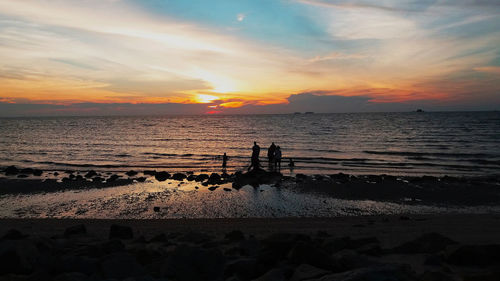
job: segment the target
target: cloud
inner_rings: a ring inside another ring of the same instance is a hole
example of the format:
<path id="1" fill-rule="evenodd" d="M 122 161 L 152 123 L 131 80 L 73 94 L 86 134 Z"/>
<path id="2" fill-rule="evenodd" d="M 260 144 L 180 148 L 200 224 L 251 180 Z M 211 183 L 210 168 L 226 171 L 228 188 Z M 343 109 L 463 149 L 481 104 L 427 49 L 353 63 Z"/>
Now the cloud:
<path id="1" fill-rule="evenodd" d="M 496 74 L 500 74 L 500 66 L 484 66 L 480 67 L 475 67 L 474 70 L 479 72 L 483 72 Z"/>
<path id="2" fill-rule="evenodd" d="M 239 13 L 237 16 L 237 21 L 242 22 L 246 17 L 246 15 L 242 13 Z"/>
<path id="3" fill-rule="evenodd" d="M 370 95 L 375 90 L 365 89 L 357 94 L 365 93 L 365 95 L 348 96 L 340 95 L 340 93 L 349 94 L 349 90 L 339 91 L 318 90 L 289 95 L 286 103 L 264 104 L 254 101 L 238 99 L 217 100 L 207 104 L 179 103 L 172 102 L 162 103 L 83 103 L 59 104 L 43 104 L 23 99 L 11 100 L 0 97 L 0 117 L 35 116 L 97 116 L 130 115 L 181 115 L 204 114 L 290 114 L 295 112 L 338 113 L 365 112 L 390 112 L 413 111 L 419 108 L 429 111 L 474 110 L 498 110 L 500 106 L 500 98 L 481 100 L 473 100 L 466 105 L 458 100 L 444 103 L 433 99 L 416 99 L 408 101 L 374 100 Z"/>

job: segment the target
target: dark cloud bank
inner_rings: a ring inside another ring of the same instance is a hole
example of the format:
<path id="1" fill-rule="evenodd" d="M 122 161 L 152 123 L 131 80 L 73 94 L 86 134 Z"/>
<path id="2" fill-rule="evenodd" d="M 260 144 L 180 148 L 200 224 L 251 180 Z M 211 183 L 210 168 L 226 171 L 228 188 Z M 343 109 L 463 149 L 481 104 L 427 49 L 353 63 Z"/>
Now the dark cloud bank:
<path id="1" fill-rule="evenodd" d="M 347 97 L 336 95 L 324 95 L 319 92 L 310 92 L 291 95 L 288 99 L 288 104 L 259 105 L 248 104 L 238 108 L 226 108 L 210 109 L 207 104 L 189 104 L 173 103 L 151 104 L 111 103 L 77 103 L 69 105 L 40 104 L 30 103 L 0 103 L 0 117 L 37 116 L 94 116 L 117 115 L 170 115 L 193 114 L 203 114 L 214 110 L 226 114 L 281 114 L 310 111 L 318 113 L 374 112 L 391 112 L 412 111 L 421 108 L 427 111 L 500 110 L 500 103 L 483 103 L 460 105 L 440 104 L 435 101 L 416 101 L 401 103 L 378 103 L 372 102 L 370 97 L 362 96 Z"/>

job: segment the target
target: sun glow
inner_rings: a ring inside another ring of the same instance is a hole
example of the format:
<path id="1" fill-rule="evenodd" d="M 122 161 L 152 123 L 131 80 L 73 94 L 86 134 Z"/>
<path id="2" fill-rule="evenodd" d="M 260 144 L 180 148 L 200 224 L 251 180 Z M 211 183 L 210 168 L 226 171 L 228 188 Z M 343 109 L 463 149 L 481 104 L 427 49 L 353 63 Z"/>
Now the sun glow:
<path id="1" fill-rule="evenodd" d="M 220 98 L 216 96 L 204 94 L 198 94 L 196 97 L 196 101 L 199 103 L 210 103 L 216 100 L 219 100 Z"/>

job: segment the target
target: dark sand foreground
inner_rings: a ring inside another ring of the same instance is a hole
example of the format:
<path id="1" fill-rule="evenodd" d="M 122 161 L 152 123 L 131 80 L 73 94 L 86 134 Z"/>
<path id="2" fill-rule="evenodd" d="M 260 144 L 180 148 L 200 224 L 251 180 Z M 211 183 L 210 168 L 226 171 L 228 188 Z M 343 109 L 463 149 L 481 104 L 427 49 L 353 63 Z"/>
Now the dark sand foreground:
<path id="1" fill-rule="evenodd" d="M 0 219 L 0 280 L 352 280 L 500 280 L 500 215 L 420 215 L 416 216 L 379 216 L 330 218 L 240 219 L 140 220 Z"/>

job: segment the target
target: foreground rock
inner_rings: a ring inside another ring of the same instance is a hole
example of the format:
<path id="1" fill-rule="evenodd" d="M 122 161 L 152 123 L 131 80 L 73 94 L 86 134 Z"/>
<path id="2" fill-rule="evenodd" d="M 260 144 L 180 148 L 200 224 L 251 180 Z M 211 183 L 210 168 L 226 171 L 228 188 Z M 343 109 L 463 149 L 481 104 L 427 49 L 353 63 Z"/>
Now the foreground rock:
<path id="1" fill-rule="evenodd" d="M 82 223 L 67 228 L 63 236 L 40 237 L 35 235 L 26 235 L 14 229 L 0 236 L 0 280 L 177 280 L 181 281 L 196 280 L 248 280 L 275 281 L 280 280 L 303 281 L 360 281 L 364 280 L 387 281 L 412 281 L 499 280 L 500 245 L 458 245 L 450 239 L 435 233 L 425 234 L 394 249 L 370 256 L 364 252 L 368 246 L 379 245 L 377 237 L 356 238 L 331 236 L 325 233 L 314 235 L 279 233 L 257 238 L 239 231 L 233 231 L 219 237 L 203 233 L 162 233 L 147 239 L 143 237 L 133 240 L 133 229 L 128 226 L 111 225 L 109 239 L 93 236 Z M 436 253 L 443 256 L 442 265 L 422 271 L 424 260 L 416 257 L 428 252 Z M 398 257 L 397 262 L 388 262 L 385 258 L 396 253 Z M 417 244 L 423 246 L 423 251 L 412 247 Z M 437 247 L 440 240 L 449 246 Z"/>

